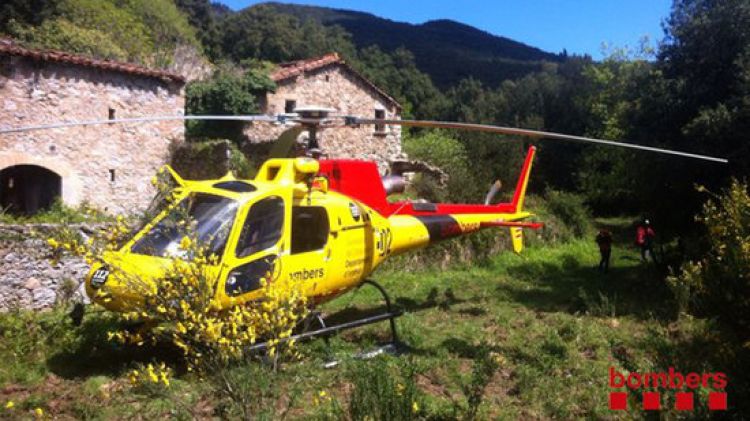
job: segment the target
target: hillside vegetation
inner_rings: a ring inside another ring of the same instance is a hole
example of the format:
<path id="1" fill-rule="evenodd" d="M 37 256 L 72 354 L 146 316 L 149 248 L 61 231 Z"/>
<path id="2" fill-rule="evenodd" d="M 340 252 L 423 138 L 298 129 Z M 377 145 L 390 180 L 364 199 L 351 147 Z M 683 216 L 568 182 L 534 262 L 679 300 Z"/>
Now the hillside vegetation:
<path id="1" fill-rule="evenodd" d="M 182 46 L 201 48 L 194 29 L 189 23 L 186 17 L 171 0 L 129 0 L 125 1 L 67 0 L 54 1 L 42 0 L 31 2 L 20 0 L 11 0 L 0 6 L 0 33 L 4 32 L 25 44 L 37 48 L 48 48 L 85 54 L 100 58 L 140 63 L 148 66 L 168 68 L 173 61 L 175 49 Z"/>
<path id="2" fill-rule="evenodd" d="M 564 56 L 549 53 L 507 38 L 494 35 L 448 19 L 430 21 L 416 25 L 388 20 L 366 13 L 309 6 L 275 3 L 268 3 L 277 11 L 294 16 L 302 20 L 312 19 L 329 27 L 339 26 L 351 34 L 353 43 L 359 48 L 376 45 L 389 53 L 403 47 L 413 53 L 418 67 L 428 74 L 439 87 L 448 87 L 465 78 L 470 77 L 480 80 L 486 85 L 494 87 L 507 79 L 514 79 L 542 70 L 542 62 L 556 62 L 564 60 Z"/>

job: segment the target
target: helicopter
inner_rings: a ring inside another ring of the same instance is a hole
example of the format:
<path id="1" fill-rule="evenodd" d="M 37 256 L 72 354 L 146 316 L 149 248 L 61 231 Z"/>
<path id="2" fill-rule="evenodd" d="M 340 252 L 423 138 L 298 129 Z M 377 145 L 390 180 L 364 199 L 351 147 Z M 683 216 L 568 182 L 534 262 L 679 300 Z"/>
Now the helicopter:
<path id="1" fill-rule="evenodd" d="M 376 162 L 350 159 L 325 159 L 317 141 L 318 129 L 381 125 L 472 130 L 532 138 L 583 142 L 641 150 L 723 163 L 726 159 L 621 142 L 524 129 L 456 122 L 370 119 L 334 114 L 335 110 L 319 107 L 301 107 L 291 114 L 247 116 L 170 116 L 67 123 L 22 128 L 0 129 L 1 133 L 85 125 L 146 122 L 168 120 L 222 120 L 263 121 L 289 126 L 279 137 L 271 152 L 272 157 L 261 165 L 254 179 L 239 179 L 230 174 L 214 180 L 186 180 L 169 167 L 168 172 L 174 184 L 174 203 L 157 214 L 115 252 L 123 270 L 139 278 L 157 282 L 170 256 L 177 254 L 182 236 L 168 225 L 176 213 L 186 211 L 193 222 L 199 240 L 205 242 L 211 253 L 217 256 L 214 305 L 219 310 L 262 299 L 264 280 L 272 273 L 271 282 L 296 282 L 311 303 L 319 304 L 367 284 L 377 287 L 385 299 L 387 312 L 330 327 L 316 312 L 320 329 L 301 333 L 288 339 L 306 338 L 389 319 L 394 343 L 397 339 L 394 319 L 401 314 L 393 309 L 385 289 L 369 278 L 375 269 L 390 257 L 425 247 L 436 242 L 491 228 L 508 228 L 514 252 L 519 253 L 524 249 L 523 229 L 540 229 L 544 223 L 529 220 L 534 214 L 523 208 L 536 151 L 536 146 L 529 146 L 510 202 L 492 203 L 499 189 L 499 182 L 492 186 L 483 203 L 473 204 L 430 203 L 408 200 L 389 202 L 388 195 L 403 192 L 405 181 L 401 174 L 381 177 Z M 91 300 L 114 312 L 125 312 L 137 298 L 114 278 L 106 261 L 92 267 L 85 280 L 85 289 Z M 289 157 L 303 131 L 309 132 L 303 156 Z M 105 301 L 96 293 L 106 285 L 109 292 Z"/>

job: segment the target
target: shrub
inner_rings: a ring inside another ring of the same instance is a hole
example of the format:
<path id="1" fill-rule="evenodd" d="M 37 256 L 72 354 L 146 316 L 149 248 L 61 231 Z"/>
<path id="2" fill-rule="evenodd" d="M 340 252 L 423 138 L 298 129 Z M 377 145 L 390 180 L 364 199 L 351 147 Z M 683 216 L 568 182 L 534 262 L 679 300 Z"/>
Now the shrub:
<path id="1" fill-rule="evenodd" d="M 245 351 L 259 340 L 267 341 L 266 360 L 274 371 L 284 356 L 295 355 L 294 341 L 287 341 L 295 327 L 307 314 L 308 309 L 306 299 L 298 284 L 281 281 L 275 282 L 270 272 L 261 281 L 260 292 L 262 299 L 221 309 L 215 301 L 217 256 L 210 253 L 208 245 L 200 241 L 192 220 L 180 204 L 187 195 L 179 189 L 169 190 L 169 174 L 164 170 L 153 180 L 173 210 L 159 222 L 167 229 L 175 230 L 181 239 L 177 252 L 165 257 L 164 272 L 159 274 L 157 279 L 136 275 L 124 268 L 128 264 L 117 251 L 123 239 L 129 236 L 131 231 L 123 218 L 118 218 L 114 226 L 85 241 L 65 228 L 47 241 L 58 258 L 64 251 L 84 258 L 89 265 L 106 265 L 110 272 L 110 281 L 97 289 L 97 298 L 105 303 L 112 300 L 116 290 L 122 307 L 121 319 L 137 329 L 122 328 L 108 333 L 109 338 L 128 345 L 139 346 L 146 344 L 170 344 L 182 351 L 188 370 L 194 371 L 210 380 L 220 395 L 237 404 L 244 418 L 248 418 L 250 407 L 244 395 L 237 393 L 238 383 L 226 369 L 253 357 Z M 150 366 L 131 372 L 131 380 L 138 385 L 169 387 L 170 369 L 163 365 Z"/>
<path id="2" fill-rule="evenodd" d="M 750 339 L 750 279 L 750 197 L 747 184 L 733 180 L 729 188 L 720 195 L 710 194 L 710 198 L 704 205 L 701 213 L 696 219 L 705 226 L 709 248 L 702 259 L 684 264 L 678 274 L 668 277 L 668 281 L 683 311 L 691 310 L 710 317 L 716 317 L 729 326 L 733 326 L 744 340 Z"/>
<path id="3" fill-rule="evenodd" d="M 439 131 L 432 131 L 416 136 L 410 136 L 404 132 L 403 149 L 412 159 L 420 160 L 436 166 L 440 168 L 447 173 L 449 177 L 446 186 L 440 186 L 435 177 L 425 174 L 421 174 L 414 179 L 413 188 L 426 200 L 437 201 L 478 202 L 486 191 L 482 186 L 478 186 L 474 178 L 467 152 L 463 144 L 445 132 Z"/>
<path id="4" fill-rule="evenodd" d="M 250 70 L 241 75 L 231 69 L 220 69 L 210 80 L 191 82 L 186 89 L 186 114 L 197 115 L 235 115 L 252 114 L 259 111 L 258 96 L 264 93 L 275 89 L 275 84 L 263 70 Z M 244 138 L 243 131 L 246 123 L 239 121 L 188 121 L 186 125 L 188 137 L 228 138 L 238 143 Z"/>
<path id="5" fill-rule="evenodd" d="M 9 28 L 9 32 L 30 47 L 52 49 L 73 52 L 108 59 L 122 61 L 127 60 L 128 56 L 127 52 L 114 43 L 107 34 L 99 30 L 81 27 L 63 18 L 45 20 L 41 26 L 25 28 L 12 22 Z"/>
<path id="6" fill-rule="evenodd" d="M 561 221 L 574 237 L 583 237 L 590 233 L 592 229 L 591 220 L 591 215 L 585 204 L 582 196 L 572 193 L 554 190 L 546 190 L 544 205 L 549 212 Z"/>

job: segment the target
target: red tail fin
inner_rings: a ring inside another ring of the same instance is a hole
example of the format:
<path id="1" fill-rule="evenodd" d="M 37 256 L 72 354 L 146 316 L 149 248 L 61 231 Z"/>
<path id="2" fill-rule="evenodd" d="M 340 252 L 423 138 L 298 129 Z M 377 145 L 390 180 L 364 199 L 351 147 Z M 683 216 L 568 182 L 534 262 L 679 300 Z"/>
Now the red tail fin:
<path id="1" fill-rule="evenodd" d="M 536 147 L 531 145 L 528 150 L 517 184 L 513 198 L 512 205 L 515 213 L 522 210 L 527 189 L 530 172 L 531 172 L 532 164 L 535 155 Z"/>

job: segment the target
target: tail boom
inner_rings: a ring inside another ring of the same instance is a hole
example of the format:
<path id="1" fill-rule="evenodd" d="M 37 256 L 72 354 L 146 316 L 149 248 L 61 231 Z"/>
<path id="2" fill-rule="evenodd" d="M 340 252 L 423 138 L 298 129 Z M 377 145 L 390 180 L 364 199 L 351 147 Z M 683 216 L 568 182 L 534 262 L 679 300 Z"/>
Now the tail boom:
<path id="1" fill-rule="evenodd" d="M 541 229 L 541 223 L 520 222 L 532 214 L 522 210 L 532 164 L 536 149 L 532 146 L 528 151 L 516 187 L 512 201 L 495 205 L 483 204 L 455 204 L 404 202 L 389 204 L 390 210 L 387 216 L 391 223 L 393 242 L 391 252 L 398 253 L 425 246 L 435 242 L 474 232 L 483 228 L 496 227 L 506 227 L 510 228 L 514 251 L 519 252 L 523 249 L 522 228 Z"/>

